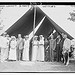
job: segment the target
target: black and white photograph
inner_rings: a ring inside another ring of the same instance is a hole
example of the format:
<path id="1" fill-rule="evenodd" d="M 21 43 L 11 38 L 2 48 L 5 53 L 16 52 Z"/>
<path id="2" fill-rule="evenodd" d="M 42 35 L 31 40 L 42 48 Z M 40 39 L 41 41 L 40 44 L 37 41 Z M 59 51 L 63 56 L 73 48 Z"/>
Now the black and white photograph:
<path id="1" fill-rule="evenodd" d="M 4 73 L 7 72 L 12 73 L 16 72 L 29 73 L 53 73 L 57 72 L 61 73 L 63 72 L 67 73 L 70 72 L 74 73 L 75 71 L 75 4 L 66 3 L 61 3 L 36 2 L 20 2 L 16 3 L 10 2 L 12 3 L 0 3 L 0 72 Z"/>

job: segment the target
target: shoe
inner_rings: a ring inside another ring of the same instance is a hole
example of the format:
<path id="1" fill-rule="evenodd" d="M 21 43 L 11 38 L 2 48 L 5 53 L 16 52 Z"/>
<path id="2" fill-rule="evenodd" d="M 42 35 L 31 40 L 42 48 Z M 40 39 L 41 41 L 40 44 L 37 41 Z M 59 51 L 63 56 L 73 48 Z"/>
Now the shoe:
<path id="1" fill-rule="evenodd" d="M 69 62 L 68 62 L 64 65 L 67 66 L 69 65 Z"/>
<path id="2" fill-rule="evenodd" d="M 64 65 L 67 66 L 68 66 L 68 64 Z"/>

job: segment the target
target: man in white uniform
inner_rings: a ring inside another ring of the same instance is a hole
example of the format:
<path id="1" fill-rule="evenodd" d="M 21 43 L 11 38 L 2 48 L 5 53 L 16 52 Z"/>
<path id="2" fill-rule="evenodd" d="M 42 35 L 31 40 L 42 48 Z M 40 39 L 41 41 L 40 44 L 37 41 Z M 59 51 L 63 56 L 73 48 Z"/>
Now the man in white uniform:
<path id="1" fill-rule="evenodd" d="M 64 59 L 64 64 L 67 66 L 69 63 L 69 55 L 71 43 L 70 39 L 68 39 L 66 33 L 64 36 L 65 39 L 63 45 L 63 53 L 62 51 Z"/>
<path id="2" fill-rule="evenodd" d="M 7 58 L 7 43 L 6 32 L 2 35 L 4 36 L 0 36 L 0 42 L 1 54 L 1 62 L 5 62 L 5 61 Z"/>
<path id="3" fill-rule="evenodd" d="M 38 45 L 38 39 L 37 41 L 38 36 L 34 36 L 34 41 L 31 43 L 33 43 L 32 52 L 32 61 L 37 61 L 37 57 Z"/>
<path id="4" fill-rule="evenodd" d="M 30 45 L 29 37 L 30 36 L 26 35 L 24 41 L 24 45 L 23 56 L 23 60 L 28 61 L 29 61 L 29 43 Z"/>

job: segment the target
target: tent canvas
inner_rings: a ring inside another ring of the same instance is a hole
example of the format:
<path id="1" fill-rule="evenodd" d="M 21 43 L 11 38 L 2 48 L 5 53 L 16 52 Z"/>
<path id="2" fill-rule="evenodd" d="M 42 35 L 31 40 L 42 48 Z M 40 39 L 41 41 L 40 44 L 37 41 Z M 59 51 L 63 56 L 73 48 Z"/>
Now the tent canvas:
<path id="1" fill-rule="evenodd" d="M 34 8 L 30 8 L 20 19 L 16 22 L 6 31 L 9 35 L 13 35 L 17 36 L 17 34 L 21 33 L 22 35 L 23 36 L 27 34 L 30 34 L 33 30 L 33 18 L 34 12 Z M 61 34 L 63 32 L 67 34 L 68 36 L 68 38 L 73 39 L 73 37 L 71 36 L 66 32 L 59 26 L 50 18 L 50 15 L 49 18 L 46 14 L 46 13 L 43 12 L 42 9 L 41 10 L 38 6 L 36 9 L 36 26 L 35 27 L 38 25 L 42 18 L 46 15 L 46 17 L 44 21 L 39 28 L 36 33 L 36 35 L 40 35 L 41 34 L 45 36 L 43 37 L 46 37 L 50 35 L 53 31 L 54 29 L 59 33 Z"/>
<path id="2" fill-rule="evenodd" d="M 33 24 L 34 12 L 34 8 L 31 7 L 22 17 L 9 28 L 6 32 L 10 35 L 15 35 L 17 38 L 17 34 L 19 34 L 19 33 L 23 35 L 21 36 L 28 35 L 33 31 Z M 40 12 L 36 10 L 36 23 L 35 27 L 39 24 L 41 20 L 44 16 L 44 14 L 43 16 L 41 12 L 40 14 Z"/>

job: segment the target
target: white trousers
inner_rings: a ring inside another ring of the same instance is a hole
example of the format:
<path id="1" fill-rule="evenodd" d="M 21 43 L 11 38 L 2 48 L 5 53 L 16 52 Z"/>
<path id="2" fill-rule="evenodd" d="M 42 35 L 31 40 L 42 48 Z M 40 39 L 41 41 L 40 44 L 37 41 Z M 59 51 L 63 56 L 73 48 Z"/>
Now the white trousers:
<path id="1" fill-rule="evenodd" d="M 7 59 L 8 55 L 8 48 L 1 48 L 1 62 L 3 62 Z"/>

